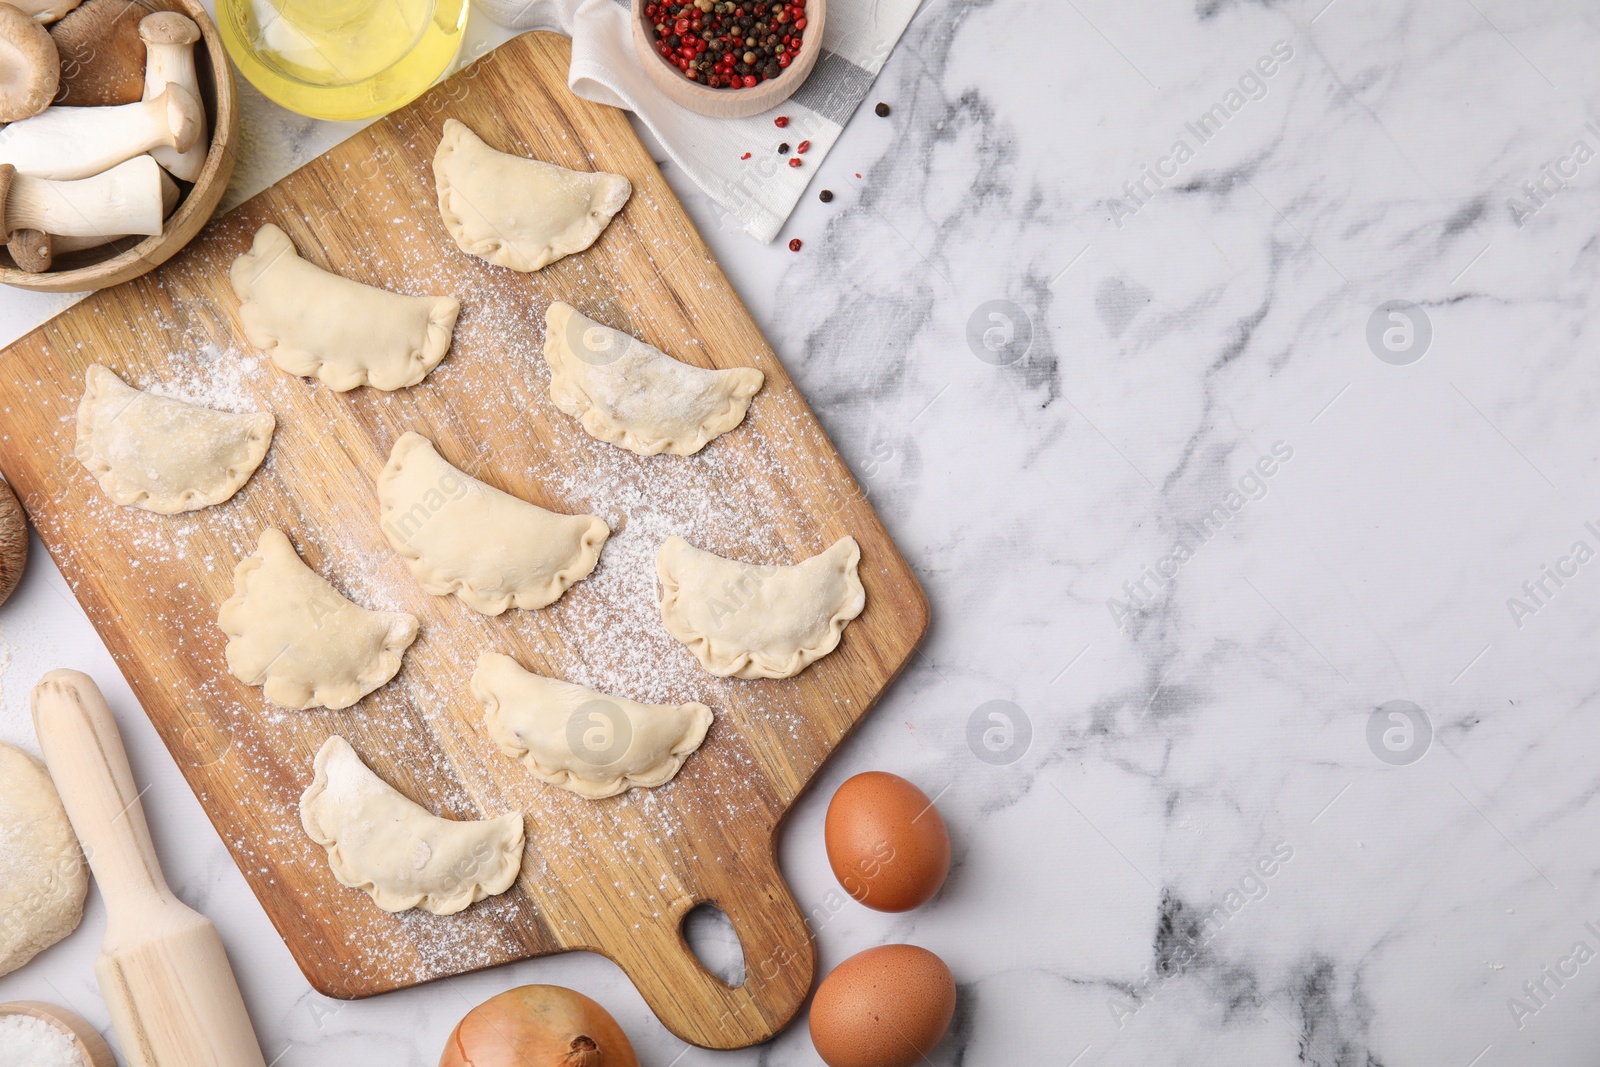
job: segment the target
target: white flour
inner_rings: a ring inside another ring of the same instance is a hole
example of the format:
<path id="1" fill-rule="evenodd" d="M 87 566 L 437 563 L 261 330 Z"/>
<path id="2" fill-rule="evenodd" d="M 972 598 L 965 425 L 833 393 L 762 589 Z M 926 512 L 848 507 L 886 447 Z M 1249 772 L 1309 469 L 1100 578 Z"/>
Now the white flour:
<path id="1" fill-rule="evenodd" d="M 219 410 L 241 413 L 261 410 L 246 386 L 260 371 L 261 357 L 224 350 L 207 343 L 192 356 L 171 358 L 171 365 L 182 370 L 177 378 L 169 374 L 138 383 L 140 387 L 154 394 Z"/>

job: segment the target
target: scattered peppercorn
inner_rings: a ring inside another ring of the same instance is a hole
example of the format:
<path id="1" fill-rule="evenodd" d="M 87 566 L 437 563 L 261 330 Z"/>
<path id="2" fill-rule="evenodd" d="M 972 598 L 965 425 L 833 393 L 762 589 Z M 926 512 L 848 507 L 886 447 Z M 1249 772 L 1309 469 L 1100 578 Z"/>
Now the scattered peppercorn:
<path id="1" fill-rule="evenodd" d="M 645 13 L 654 30 L 657 52 L 689 79 L 712 88 L 749 88 L 779 76 L 801 49 L 806 23 L 803 0 L 769 3 L 764 0 L 646 0 Z"/>
<path id="2" fill-rule="evenodd" d="M 824 203 L 832 202 L 834 195 L 831 190 L 824 189 L 819 192 L 819 200 Z"/>
<path id="3" fill-rule="evenodd" d="M 890 106 L 884 102 L 878 102 L 874 110 L 877 116 L 882 117 L 886 117 L 890 114 L 891 110 Z"/>
<path id="4" fill-rule="evenodd" d="M 751 158 L 751 152 L 746 152 L 740 156 L 741 160 L 747 160 Z"/>
<path id="5" fill-rule="evenodd" d="M 786 116 L 780 116 L 775 119 L 775 125 L 779 128 L 786 128 L 789 124 L 790 119 Z"/>
<path id="6" fill-rule="evenodd" d="M 803 161 L 797 156 L 789 158 L 788 165 L 792 168 L 802 167 Z"/>
<path id="7" fill-rule="evenodd" d="M 779 143 L 777 150 L 780 155 L 788 155 L 791 149 L 790 145 L 787 142 Z"/>
<path id="8" fill-rule="evenodd" d="M 803 140 L 797 145 L 796 150 L 797 154 L 803 155 L 809 150 L 811 143 L 809 140 Z"/>
<path id="9" fill-rule="evenodd" d="M 798 238 L 793 238 L 789 243 L 788 247 L 793 252 L 799 252 L 802 246 L 802 241 Z"/>

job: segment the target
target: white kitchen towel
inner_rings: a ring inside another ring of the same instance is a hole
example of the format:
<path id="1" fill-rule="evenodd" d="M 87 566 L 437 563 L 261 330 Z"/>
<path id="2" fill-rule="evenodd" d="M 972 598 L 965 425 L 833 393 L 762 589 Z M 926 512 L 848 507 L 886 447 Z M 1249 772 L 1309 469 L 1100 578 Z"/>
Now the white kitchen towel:
<path id="1" fill-rule="evenodd" d="M 768 243 L 775 238 L 914 15 L 920 0 L 829 0 L 821 54 L 809 78 L 789 100 L 767 113 L 743 119 L 715 119 L 697 115 L 664 98 L 641 68 L 633 42 L 629 0 L 473 0 L 476 7 L 495 22 L 513 29 L 556 28 L 574 39 L 569 85 L 581 97 L 633 111 L 659 140 L 674 163 L 757 239 Z M 795 145 L 809 139 L 810 147 L 799 168 L 775 151 L 780 141 Z M 789 125 L 780 131 L 773 122 L 780 114 L 789 117 Z"/>

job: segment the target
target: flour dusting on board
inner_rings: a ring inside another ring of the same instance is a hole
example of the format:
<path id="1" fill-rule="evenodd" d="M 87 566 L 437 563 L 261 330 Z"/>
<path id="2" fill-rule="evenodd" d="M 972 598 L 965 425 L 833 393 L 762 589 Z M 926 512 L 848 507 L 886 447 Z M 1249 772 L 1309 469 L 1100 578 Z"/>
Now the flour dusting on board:
<path id="1" fill-rule="evenodd" d="M 564 663 L 572 681 L 595 689 L 652 703 L 679 703 L 691 700 L 713 701 L 727 684 L 708 675 L 691 652 L 667 633 L 659 616 L 656 555 L 663 541 L 676 534 L 713 550 L 761 562 L 777 559 L 783 550 L 778 538 L 780 530 L 764 479 L 752 476 L 742 492 L 728 493 L 727 451 L 715 441 L 697 457 L 639 457 L 602 443 L 579 474 L 550 473 L 552 483 L 573 507 L 591 510 L 605 518 L 614 530 L 595 572 L 556 605 L 556 618 L 579 634 L 579 649 L 604 649 L 607 654 Z M 637 469 L 649 464 L 648 478 Z"/>
<path id="2" fill-rule="evenodd" d="M 245 385 L 259 374 L 261 359 L 256 355 L 248 355 L 235 351 L 225 351 L 216 345 L 205 344 L 189 357 L 174 356 L 171 364 L 181 370 L 181 377 L 142 381 L 137 384 L 150 393 L 215 409 L 239 413 L 260 411 Z"/>

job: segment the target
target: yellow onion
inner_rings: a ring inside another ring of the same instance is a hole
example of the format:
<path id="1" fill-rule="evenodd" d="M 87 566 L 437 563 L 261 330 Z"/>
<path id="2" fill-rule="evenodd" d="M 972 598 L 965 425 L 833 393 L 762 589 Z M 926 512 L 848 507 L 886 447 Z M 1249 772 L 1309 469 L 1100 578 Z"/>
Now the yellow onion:
<path id="1" fill-rule="evenodd" d="M 638 1060 L 623 1030 L 601 1006 L 582 994 L 559 986 L 527 985 L 499 994 L 469 1011 L 454 1029 L 438 1067 L 638 1067 Z"/>

